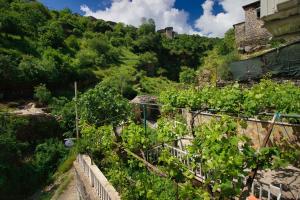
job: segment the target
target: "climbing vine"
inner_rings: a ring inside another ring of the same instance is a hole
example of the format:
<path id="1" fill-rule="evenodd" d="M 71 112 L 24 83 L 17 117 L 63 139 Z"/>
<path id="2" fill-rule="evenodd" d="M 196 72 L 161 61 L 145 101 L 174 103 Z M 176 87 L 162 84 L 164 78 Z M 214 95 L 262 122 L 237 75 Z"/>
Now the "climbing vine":
<path id="1" fill-rule="evenodd" d="M 158 120 L 156 128 L 145 127 L 132 121 L 122 122 L 122 131 L 116 132 L 115 128 L 119 123 L 113 123 L 104 125 L 95 119 L 96 123 L 88 124 L 92 122 L 86 118 L 82 118 L 81 127 L 82 138 L 80 143 L 84 152 L 91 152 L 98 165 L 121 194 L 123 199 L 228 199 L 239 195 L 245 186 L 244 182 L 251 169 L 258 169 L 277 168 L 295 160 L 300 151 L 291 151 L 295 146 L 283 147 L 265 147 L 258 150 L 253 148 L 250 139 L 238 132 L 238 127 L 246 127 L 245 122 L 221 113 L 229 113 L 239 115 L 252 116 L 264 111 L 269 112 L 279 111 L 289 113 L 296 113 L 300 111 L 300 90 L 291 83 L 277 84 L 268 80 L 264 80 L 250 89 L 244 89 L 237 84 L 225 87 L 221 89 L 207 86 L 199 90 L 189 88 L 181 91 L 170 90 L 162 93 L 159 100 L 163 103 L 163 110 L 172 112 L 164 112 Z M 191 133 L 178 108 L 188 108 L 188 110 L 211 109 L 222 114 L 221 117 L 213 118 L 208 122 L 194 128 L 193 133 L 194 137 L 192 142 L 185 147 L 187 152 L 181 159 L 175 157 L 166 146 L 176 146 L 178 139 Z M 190 167 L 197 170 L 200 164 L 205 175 L 205 179 L 201 186 L 193 184 L 195 176 Z M 146 161 L 147 152 L 156 148 L 161 150 L 156 152 L 155 156 L 151 161 L 151 167 Z M 189 168 L 181 160 L 186 158 L 191 162 Z M 153 164 L 160 172 L 153 170 Z M 283 99 L 284 104 L 280 102 L 279 98 Z M 113 116 L 108 118 L 113 119 Z"/>
<path id="2" fill-rule="evenodd" d="M 206 86 L 199 90 L 192 88 L 184 90 L 179 90 L 172 89 L 162 92 L 159 99 L 163 105 L 163 111 L 170 111 L 179 108 L 188 108 L 192 110 L 206 110 L 210 109 L 216 112 L 218 112 L 236 115 L 242 114 L 250 117 L 258 114 L 261 112 L 279 112 L 287 114 L 300 113 L 300 91 L 299 87 L 290 82 L 280 84 L 266 79 L 255 85 L 249 89 L 241 87 L 238 83 L 221 88 L 217 88 L 213 86 Z"/>

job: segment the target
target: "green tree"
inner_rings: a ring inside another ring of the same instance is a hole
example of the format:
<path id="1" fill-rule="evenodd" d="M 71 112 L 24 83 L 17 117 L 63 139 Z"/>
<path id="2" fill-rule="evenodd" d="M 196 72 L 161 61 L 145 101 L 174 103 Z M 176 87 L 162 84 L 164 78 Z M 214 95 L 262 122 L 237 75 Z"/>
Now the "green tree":
<path id="1" fill-rule="evenodd" d="M 76 56 L 78 60 L 78 65 L 83 68 L 86 67 L 107 67 L 113 64 L 118 64 L 120 59 L 119 53 L 118 50 L 110 45 L 109 41 L 106 36 L 101 34 L 102 35 L 93 36 L 89 39 L 85 39 L 82 44 L 83 47 L 81 51 L 80 50 Z"/>
<path id="2" fill-rule="evenodd" d="M 136 152 L 139 152 L 139 150 L 146 149 L 146 147 L 148 147 L 151 141 L 150 142 L 149 131 L 147 134 L 142 126 L 131 123 L 129 126 L 125 127 L 125 128 L 122 133 L 122 141 L 124 146 L 129 149 Z"/>
<path id="3" fill-rule="evenodd" d="M 64 54 L 60 51 L 52 48 L 47 48 L 42 52 L 42 56 L 38 63 L 40 68 L 42 69 L 42 73 L 40 73 L 41 78 L 42 76 L 42 81 L 48 83 L 46 84 L 51 84 L 55 85 L 63 83 L 69 83 L 73 81 L 74 80 L 74 76 L 76 73 L 74 69 L 75 68 L 72 68 L 70 57 L 68 55 Z"/>
<path id="4" fill-rule="evenodd" d="M 1 150 L 0 159 L 0 196 L 10 199 L 23 199 L 30 194 L 36 189 L 38 185 L 37 176 L 38 176 L 36 172 L 32 166 L 30 161 L 24 162 L 24 158 L 29 156 L 32 148 L 28 142 L 23 142 L 17 139 L 16 134 L 20 129 L 28 124 L 28 120 L 24 118 L 2 113 L 0 113 L 0 152 Z"/>
<path id="5" fill-rule="evenodd" d="M 39 39 L 41 43 L 45 46 L 49 46 L 55 48 L 62 47 L 64 44 L 64 37 L 65 37 L 63 29 L 60 23 L 56 21 L 51 21 L 45 26 L 41 27 L 39 31 L 40 33 L 40 37 Z"/>
<path id="6" fill-rule="evenodd" d="M 41 85 L 35 87 L 34 90 L 34 97 L 42 104 L 48 104 L 51 100 L 52 96 L 50 91 L 47 89 L 45 84 L 41 84 Z"/>
<path id="7" fill-rule="evenodd" d="M 111 69 L 108 73 L 111 75 L 104 77 L 101 83 L 103 86 L 112 87 L 116 89 L 121 95 L 129 99 L 135 98 L 134 97 L 138 94 L 135 90 L 134 86 L 138 79 L 139 75 L 136 69 L 132 67 L 124 66 L 125 67 L 120 67 Z"/>
<path id="8" fill-rule="evenodd" d="M 194 84 L 196 80 L 196 74 L 195 70 L 192 69 L 187 67 L 183 67 L 182 66 L 181 71 L 179 75 L 179 80 L 181 83 L 190 84 Z"/>
<path id="9" fill-rule="evenodd" d="M 9 34 L 17 34 L 15 35 L 21 34 L 22 36 L 23 32 L 20 23 L 20 19 L 18 18 L 18 14 L 15 12 L 10 12 L 7 10 L 1 9 L 0 20 L 0 30 L 2 33 Z"/>
<path id="10" fill-rule="evenodd" d="M 103 20 L 90 20 L 87 26 L 87 29 L 94 32 L 105 33 L 107 31 L 111 31 L 112 29 L 111 25 L 110 25 L 106 22 Z"/>
<path id="11" fill-rule="evenodd" d="M 18 58 L 16 55 L 12 54 L 4 54 L 0 53 L 0 83 L 3 83 L 0 85 L 4 86 L 6 84 L 16 82 L 18 81 L 18 77 L 19 71 L 17 67 L 18 59 Z"/>
<path id="12" fill-rule="evenodd" d="M 181 34 L 170 40 L 164 37 L 162 40 L 163 51 L 160 54 L 160 60 L 161 66 L 165 66 L 168 73 L 167 74 L 168 77 L 173 80 L 178 80 L 180 71 L 182 66 L 188 66 L 193 69 L 195 69 L 203 63 L 203 59 L 206 55 L 209 50 L 213 49 L 214 45 L 217 43 L 218 39 L 213 38 L 209 38 L 196 35 L 191 35 Z"/>
<path id="13" fill-rule="evenodd" d="M 155 33 L 155 22 L 154 20 L 150 18 L 151 19 L 147 19 L 143 18 L 142 20 L 142 24 L 140 26 L 138 30 L 138 34 L 141 35 L 149 35 L 151 33 Z"/>
<path id="14" fill-rule="evenodd" d="M 141 35 L 135 40 L 133 48 L 135 53 L 144 53 L 148 51 L 151 51 L 158 52 L 161 48 L 160 36 L 156 33 L 152 33 L 145 35 Z"/>
<path id="15" fill-rule="evenodd" d="M 39 81 L 41 81 L 41 78 L 43 74 L 43 70 L 39 64 L 38 59 L 32 56 L 26 55 L 24 55 L 18 66 L 19 74 L 20 79 L 24 81 L 29 84 L 36 83 Z"/>
<path id="16" fill-rule="evenodd" d="M 161 92 L 166 90 L 176 85 L 176 83 L 171 81 L 168 79 L 164 77 L 148 77 L 144 76 L 146 77 L 141 77 L 138 84 L 136 86 L 135 84 L 135 89 L 140 93 L 144 94 L 148 94 L 159 95 L 160 93 Z"/>
<path id="17" fill-rule="evenodd" d="M 37 170 L 39 173 L 42 179 L 49 179 L 50 177 L 55 171 L 60 163 L 66 158 L 68 151 L 64 146 L 62 142 L 56 139 L 48 139 L 48 140 L 41 144 L 37 145 L 35 152 L 34 159 L 34 164 L 37 168 Z"/>
<path id="18" fill-rule="evenodd" d="M 151 52 L 147 52 L 142 54 L 139 56 L 139 61 L 138 65 L 139 69 L 146 71 L 147 75 L 150 76 L 154 76 L 155 74 L 158 63 L 157 55 L 155 53 Z"/>
<path id="19" fill-rule="evenodd" d="M 96 124 L 97 126 L 101 126 L 107 124 L 112 124 L 115 126 L 129 118 L 130 106 L 127 100 L 122 97 L 120 93 L 113 88 L 108 86 L 104 86 L 100 83 L 94 88 L 89 90 L 82 95 L 79 101 L 81 117 L 82 120 L 86 121 L 91 124 Z"/>
<path id="20" fill-rule="evenodd" d="M 68 47 L 74 50 L 79 50 L 80 46 L 79 48 L 79 43 L 77 37 L 74 35 L 70 35 L 64 42 L 67 46 Z"/>
<path id="21" fill-rule="evenodd" d="M 233 28 L 230 28 L 225 34 L 224 39 L 222 39 L 219 43 L 216 48 L 218 48 L 218 52 L 222 55 L 226 55 L 232 52 L 236 49 L 235 44 L 235 33 Z"/>
<path id="22" fill-rule="evenodd" d="M 13 1 L 11 4 L 11 8 L 14 12 L 18 13 L 18 17 L 20 28 L 24 35 L 37 37 L 37 34 L 38 28 L 44 25 L 48 19 L 49 20 L 51 18 L 50 14 L 47 8 L 40 3 L 36 1 L 23 1 L 17 2 L 19 1 Z"/>
<path id="23" fill-rule="evenodd" d="M 75 111 L 74 113 L 75 107 L 75 103 L 73 100 L 69 100 L 65 97 L 60 97 L 58 98 L 54 97 L 53 99 L 52 97 L 51 103 L 49 106 L 53 115 L 57 116 L 59 120 L 58 120 L 60 127 L 64 133 L 64 136 L 69 137 L 73 137 L 75 132 L 75 120 L 74 122 L 75 116 Z"/>

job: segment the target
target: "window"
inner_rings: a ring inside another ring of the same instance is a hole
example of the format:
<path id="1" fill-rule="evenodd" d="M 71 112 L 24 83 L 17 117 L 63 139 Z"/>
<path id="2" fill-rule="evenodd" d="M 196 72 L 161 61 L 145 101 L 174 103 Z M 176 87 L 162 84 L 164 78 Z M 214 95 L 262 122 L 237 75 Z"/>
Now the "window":
<path id="1" fill-rule="evenodd" d="M 261 14 L 261 12 L 260 7 L 258 8 L 256 8 L 256 14 L 257 18 L 260 18 Z"/>

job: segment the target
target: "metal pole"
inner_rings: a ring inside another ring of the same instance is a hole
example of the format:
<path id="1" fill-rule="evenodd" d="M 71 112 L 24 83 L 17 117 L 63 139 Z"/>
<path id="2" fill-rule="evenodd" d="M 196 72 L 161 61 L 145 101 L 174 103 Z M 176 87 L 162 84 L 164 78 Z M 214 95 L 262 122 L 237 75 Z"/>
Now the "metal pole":
<path id="1" fill-rule="evenodd" d="M 144 120 L 143 118 L 144 126 L 145 134 L 146 136 L 147 128 L 146 115 L 147 115 L 146 106 L 147 105 L 143 104 L 143 116 Z"/>
<path id="2" fill-rule="evenodd" d="M 280 117 L 295 118 L 300 118 L 300 115 L 298 114 L 280 114 Z M 260 113 L 257 114 L 260 115 L 273 116 L 277 113 L 273 113 L 262 112 Z"/>
<path id="3" fill-rule="evenodd" d="M 77 100 L 77 83 L 75 80 L 74 84 L 75 94 L 75 113 L 76 117 L 75 115 L 76 130 L 76 138 L 79 139 L 79 135 L 78 122 L 78 115 Z"/>
<path id="4" fill-rule="evenodd" d="M 218 73 L 217 64 L 215 67 L 216 78 L 216 82 L 215 83 L 216 87 L 218 87 Z"/>

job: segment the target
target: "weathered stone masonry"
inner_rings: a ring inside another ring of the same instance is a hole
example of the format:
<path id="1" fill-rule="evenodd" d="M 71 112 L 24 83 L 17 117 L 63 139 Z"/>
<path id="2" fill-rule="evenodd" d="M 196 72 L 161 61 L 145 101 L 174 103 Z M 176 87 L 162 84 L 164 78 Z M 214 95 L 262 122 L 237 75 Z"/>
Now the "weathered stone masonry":
<path id="1" fill-rule="evenodd" d="M 256 1 L 256 2 L 243 6 L 243 8 L 245 12 L 245 22 L 239 23 L 234 25 L 235 33 L 236 43 L 239 49 L 243 50 L 247 50 L 258 48 L 262 46 L 265 46 L 272 35 L 268 32 L 268 30 L 263 27 L 264 23 L 260 18 L 260 1 Z"/>

